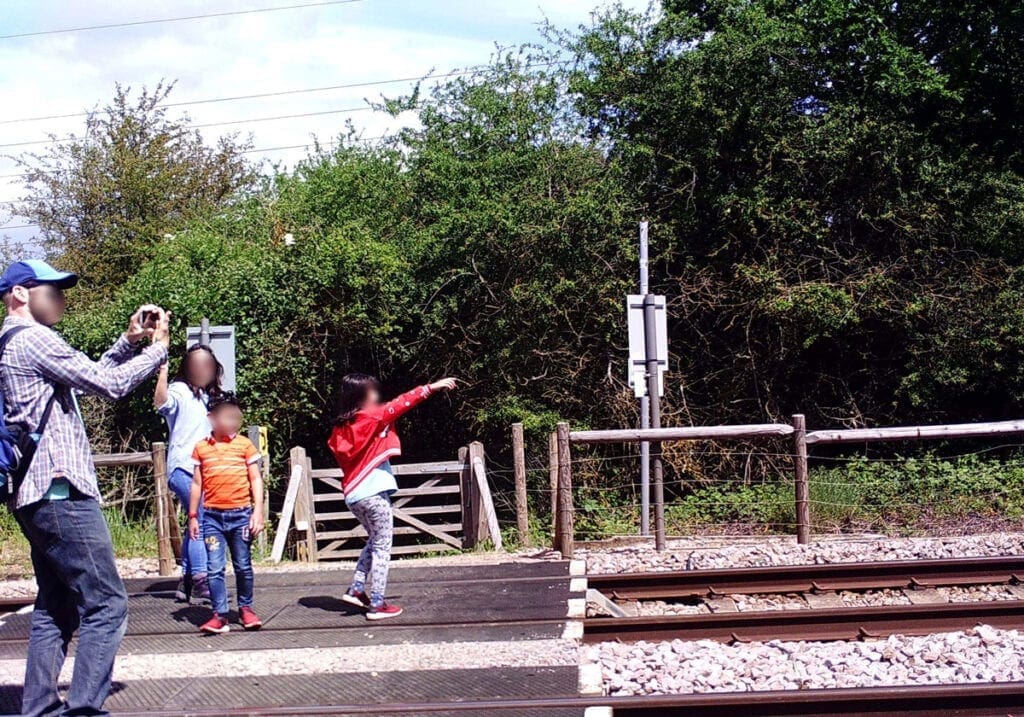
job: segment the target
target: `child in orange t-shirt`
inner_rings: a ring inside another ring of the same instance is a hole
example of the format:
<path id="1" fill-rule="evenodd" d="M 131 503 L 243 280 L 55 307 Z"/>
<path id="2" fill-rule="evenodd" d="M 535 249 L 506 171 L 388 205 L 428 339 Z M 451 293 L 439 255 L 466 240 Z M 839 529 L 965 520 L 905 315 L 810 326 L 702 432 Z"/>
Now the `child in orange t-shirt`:
<path id="1" fill-rule="evenodd" d="M 199 628 L 202 632 L 216 634 L 228 632 L 228 604 L 225 579 L 226 552 L 229 547 L 236 579 L 240 622 L 245 630 L 256 630 L 263 625 L 253 610 L 253 572 L 251 560 L 251 540 L 263 530 L 263 485 L 259 465 L 260 453 L 248 438 L 238 434 L 242 424 L 242 409 L 234 393 L 225 392 L 210 399 L 208 411 L 213 434 L 198 443 L 193 452 L 194 471 L 189 510 L 189 530 L 191 538 L 198 539 L 201 527 L 208 556 L 208 580 L 214 616 Z M 197 512 L 201 501 L 204 506 L 203 526 L 199 525 Z"/>

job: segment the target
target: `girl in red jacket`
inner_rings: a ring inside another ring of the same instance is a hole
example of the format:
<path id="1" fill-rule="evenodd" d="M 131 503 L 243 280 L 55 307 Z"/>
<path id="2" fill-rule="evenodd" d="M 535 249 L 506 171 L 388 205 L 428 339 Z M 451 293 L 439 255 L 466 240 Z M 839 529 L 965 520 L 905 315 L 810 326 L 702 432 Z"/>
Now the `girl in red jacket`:
<path id="1" fill-rule="evenodd" d="M 343 473 L 342 486 L 348 507 L 368 533 L 368 541 L 360 555 L 351 586 L 342 598 L 345 602 L 367 609 L 367 619 L 378 620 L 399 615 L 403 611 L 399 606 L 387 604 L 384 599 L 393 537 L 393 519 L 390 495 L 398 489 L 389 461 L 390 457 L 401 454 L 400 441 L 394 429 L 396 420 L 435 392 L 455 389 L 456 379 L 446 378 L 410 391 L 387 403 L 381 403 L 379 382 L 370 375 L 352 373 L 343 378 L 334 426 L 328 445 Z M 368 575 L 371 588 L 367 594 L 366 585 Z"/>

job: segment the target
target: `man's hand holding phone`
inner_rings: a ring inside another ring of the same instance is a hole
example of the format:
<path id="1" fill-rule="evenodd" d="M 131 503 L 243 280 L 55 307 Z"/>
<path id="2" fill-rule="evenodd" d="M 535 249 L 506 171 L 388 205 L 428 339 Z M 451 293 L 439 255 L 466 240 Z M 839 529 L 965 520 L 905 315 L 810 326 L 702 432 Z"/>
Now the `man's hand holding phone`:
<path id="1" fill-rule="evenodd" d="M 152 304 L 144 304 L 131 317 L 126 335 L 127 339 L 134 344 L 144 338 L 149 338 L 155 343 L 161 343 L 169 347 L 169 322 L 170 312 L 166 312 L 159 306 Z"/>

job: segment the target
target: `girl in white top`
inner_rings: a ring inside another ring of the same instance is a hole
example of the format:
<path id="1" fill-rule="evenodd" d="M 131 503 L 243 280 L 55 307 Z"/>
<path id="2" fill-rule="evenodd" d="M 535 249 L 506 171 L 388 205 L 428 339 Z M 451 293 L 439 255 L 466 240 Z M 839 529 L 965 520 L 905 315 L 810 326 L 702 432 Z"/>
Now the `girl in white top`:
<path id="1" fill-rule="evenodd" d="M 222 392 L 223 367 L 208 346 L 195 345 L 188 350 L 182 360 L 178 372 L 173 381 L 168 382 L 168 367 L 166 363 L 160 370 L 154 398 L 154 407 L 166 420 L 169 432 L 167 458 L 168 486 L 187 511 L 193 475 L 192 452 L 196 444 L 211 434 L 207 407 L 210 397 Z M 191 598 L 209 599 L 207 579 L 207 552 L 201 540 L 191 540 L 185 530 L 182 545 L 182 576 L 175 595 L 179 601 L 189 602 Z M 200 506 L 200 523 L 202 519 L 202 507 Z"/>

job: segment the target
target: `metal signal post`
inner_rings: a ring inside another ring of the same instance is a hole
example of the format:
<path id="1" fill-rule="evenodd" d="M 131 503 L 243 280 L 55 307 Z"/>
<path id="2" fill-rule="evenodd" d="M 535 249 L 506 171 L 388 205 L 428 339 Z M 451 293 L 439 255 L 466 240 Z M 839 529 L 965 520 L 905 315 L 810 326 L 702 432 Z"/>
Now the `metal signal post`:
<path id="1" fill-rule="evenodd" d="M 641 521 L 641 535 L 650 536 L 650 443 L 644 440 L 640 445 Z M 648 221 L 640 221 L 640 295 L 646 295 L 649 291 L 648 264 Z M 640 398 L 640 429 L 650 428 L 650 408 L 648 395 L 646 391 Z"/>

